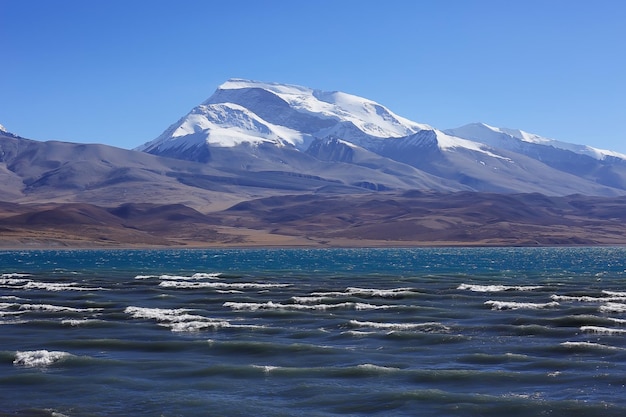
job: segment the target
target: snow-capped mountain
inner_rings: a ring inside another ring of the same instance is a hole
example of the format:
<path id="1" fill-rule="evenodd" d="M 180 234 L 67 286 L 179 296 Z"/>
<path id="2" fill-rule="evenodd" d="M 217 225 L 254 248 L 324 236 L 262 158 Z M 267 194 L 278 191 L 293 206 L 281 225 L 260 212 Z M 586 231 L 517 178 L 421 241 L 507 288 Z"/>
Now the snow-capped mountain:
<path id="1" fill-rule="evenodd" d="M 337 136 L 354 143 L 389 137 L 402 137 L 430 127 L 410 121 L 394 114 L 386 108 L 370 100 L 339 92 L 326 92 L 298 86 L 233 79 L 220 86 L 212 96 L 170 127 L 158 138 L 138 148 L 149 153 L 165 153 L 174 149 L 188 149 L 207 144 L 211 147 L 231 147 L 243 144 L 253 144 L 269 143 L 279 146 L 291 146 L 305 151 L 314 138 Z"/>
<path id="2" fill-rule="evenodd" d="M 536 192 L 555 195 L 575 194 L 606 195 L 626 194 L 626 155 L 549 139 L 522 131 L 475 124 L 442 131 L 425 124 L 414 122 L 395 114 L 386 107 L 371 100 L 340 92 L 328 92 L 292 85 L 232 79 L 220 86 L 210 98 L 193 109 L 156 139 L 141 146 L 137 150 L 168 157 L 208 163 L 216 168 L 252 172 L 284 172 L 293 175 L 319 176 L 346 185 L 377 189 L 415 188 L 441 190 L 462 190 L 500 192 Z"/>
<path id="3" fill-rule="evenodd" d="M 496 147 L 503 148 L 515 151 L 523 151 L 524 146 L 533 145 L 537 145 L 548 146 L 601 160 L 608 158 L 617 158 L 626 160 L 626 155 L 612 151 L 599 149 L 585 145 L 578 145 L 547 138 L 517 129 L 500 128 L 487 125 L 483 123 L 473 123 L 457 128 L 444 130 L 451 135 L 472 140 L 477 141 Z"/>

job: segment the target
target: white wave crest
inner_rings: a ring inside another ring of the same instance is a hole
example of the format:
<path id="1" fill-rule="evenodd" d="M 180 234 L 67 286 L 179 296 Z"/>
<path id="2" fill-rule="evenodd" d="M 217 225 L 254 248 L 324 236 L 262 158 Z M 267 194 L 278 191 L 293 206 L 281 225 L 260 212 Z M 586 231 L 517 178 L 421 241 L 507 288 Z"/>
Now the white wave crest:
<path id="1" fill-rule="evenodd" d="M 225 302 L 222 306 L 237 310 L 247 310 L 251 311 L 262 310 L 317 310 L 322 311 L 336 309 L 372 310 L 377 309 L 387 309 L 394 308 L 397 306 L 385 305 L 376 305 L 365 303 L 360 303 L 348 302 L 332 304 L 316 304 L 312 305 L 296 304 L 291 304 L 275 303 L 270 301 L 265 303 L 235 302 Z"/>
<path id="2" fill-rule="evenodd" d="M 327 300 L 331 297 L 321 296 L 294 296 L 290 298 L 294 302 L 300 304 L 312 304 L 319 303 L 322 301 Z"/>
<path id="3" fill-rule="evenodd" d="M 540 289 L 544 286 L 517 286 L 495 285 L 487 285 L 467 284 L 463 283 L 456 288 L 459 290 L 467 290 L 475 292 L 491 292 L 514 291 L 530 291 Z"/>
<path id="4" fill-rule="evenodd" d="M 560 305 L 558 302 L 540 303 L 514 302 L 489 300 L 483 304 L 491 306 L 492 310 L 505 310 L 528 309 L 537 309 L 554 308 Z"/>
<path id="5" fill-rule="evenodd" d="M 353 287 L 349 287 L 344 291 L 314 292 L 310 294 L 310 297 L 330 298 L 337 297 L 348 297 L 352 296 L 390 298 L 400 297 L 406 295 L 412 295 L 420 293 L 413 288 L 409 287 L 386 289 L 365 288 Z"/>
<path id="6" fill-rule="evenodd" d="M 605 290 L 603 290 L 602 293 L 611 296 L 618 297 L 622 297 L 626 298 L 626 292 L 620 292 Z"/>
<path id="7" fill-rule="evenodd" d="M 142 319 L 151 319 L 155 320 L 162 326 L 167 327 L 174 332 L 195 332 L 208 329 L 215 330 L 222 328 L 238 327 L 247 328 L 257 328 L 261 326 L 243 325 L 232 325 L 228 320 L 211 318 L 193 314 L 189 314 L 189 310 L 185 309 L 171 309 L 149 308 L 130 306 L 125 309 L 125 313 L 130 314 L 133 318 Z"/>
<path id="8" fill-rule="evenodd" d="M 134 279 L 139 280 L 143 280 L 156 278 L 160 277 L 157 275 L 138 275 L 134 277 Z"/>
<path id="9" fill-rule="evenodd" d="M 202 282 L 168 281 L 162 281 L 158 286 L 168 288 L 193 289 L 201 288 L 224 289 L 264 289 L 286 287 L 291 284 L 252 283 L 236 283 L 214 282 Z"/>
<path id="10" fill-rule="evenodd" d="M 83 287 L 76 283 L 54 283 L 34 281 L 28 281 L 20 288 L 30 290 L 35 289 L 39 289 L 56 292 L 61 291 L 106 291 L 106 289 L 101 287 Z"/>
<path id="11" fill-rule="evenodd" d="M 31 274 L 23 273 L 2 273 L 1 275 L 0 273 L 0 278 L 22 278 L 26 277 L 31 276 Z"/>
<path id="12" fill-rule="evenodd" d="M 622 350 L 622 348 L 617 347 L 613 346 L 596 343 L 590 342 L 573 342 L 567 341 L 569 342 L 564 342 L 559 345 L 564 347 L 578 349 L 582 348 L 586 349 L 609 350 Z"/>
<path id="13" fill-rule="evenodd" d="M 401 369 L 399 368 L 393 367 L 389 367 L 378 365 L 367 363 L 363 364 L 361 364 L 357 365 L 357 368 L 363 370 L 371 371 L 384 372 L 391 372 L 398 371 Z"/>
<path id="14" fill-rule="evenodd" d="M 349 295 L 368 296 L 372 297 L 391 298 L 414 294 L 417 293 L 415 289 L 409 287 L 389 289 L 373 289 L 367 288 L 349 287 L 345 290 Z"/>
<path id="15" fill-rule="evenodd" d="M 94 323 L 99 323 L 103 322 L 101 320 L 89 319 L 66 319 L 68 320 L 63 320 L 60 322 L 64 325 L 68 325 L 72 327 L 77 327 L 87 325 Z"/>
<path id="16" fill-rule="evenodd" d="M 60 361 L 65 358 L 73 356 L 67 352 L 59 351 L 35 350 L 37 351 L 17 351 L 13 363 L 14 365 L 28 367 L 46 367 Z"/>
<path id="17" fill-rule="evenodd" d="M 26 284 L 31 281 L 27 279 L 19 278 L 8 277 L 6 278 L 0 278 L 0 285 L 7 287 L 17 286 L 21 286 Z"/>
<path id="18" fill-rule="evenodd" d="M 180 280 L 182 281 L 195 280 L 212 279 L 216 279 L 220 277 L 222 273 L 196 273 L 190 276 L 170 275 L 159 275 L 158 278 L 162 280 L 171 280 L 176 281 Z"/>
<path id="19" fill-rule="evenodd" d="M 626 312 L 626 304 L 622 303 L 607 303 L 607 304 L 600 306 L 599 309 L 601 312 L 610 313 L 622 313 Z"/>
<path id="20" fill-rule="evenodd" d="M 619 329 L 611 328 L 596 326 L 581 326 L 580 329 L 583 332 L 598 334 L 607 335 L 621 335 L 626 334 L 626 329 Z"/>
<path id="21" fill-rule="evenodd" d="M 21 310 L 36 311 L 59 312 L 90 312 L 101 311 L 103 308 L 76 308 L 64 306 L 51 305 L 47 304 L 23 304 L 18 308 Z"/>
<path id="22" fill-rule="evenodd" d="M 356 327 L 362 327 L 386 330 L 410 330 L 433 331 L 450 331 L 449 327 L 437 322 L 413 323 L 386 323 L 366 321 L 350 320 L 350 325 Z"/>
<path id="23" fill-rule="evenodd" d="M 626 301 L 626 296 L 622 297 L 618 296 L 603 297 L 583 296 L 570 296 L 556 295 L 552 295 L 551 299 L 555 301 L 569 301 L 591 303 L 601 303 L 621 301 Z"/>

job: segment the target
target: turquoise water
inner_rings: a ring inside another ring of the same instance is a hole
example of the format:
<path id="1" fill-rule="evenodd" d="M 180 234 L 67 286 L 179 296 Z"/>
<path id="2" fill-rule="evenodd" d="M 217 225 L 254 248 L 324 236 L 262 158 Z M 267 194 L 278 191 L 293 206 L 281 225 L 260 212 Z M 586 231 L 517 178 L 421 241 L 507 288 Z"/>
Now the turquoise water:
<path id="1" fill-rule="evenodd" d="M 9 251 L 0 252 L 0 416 L 249 416 L 415 415 L 424 416 L 554 416 L 625 415 L 626 403 L 626 248 L 474 248 L 468 249 L 193 250 Z"/>

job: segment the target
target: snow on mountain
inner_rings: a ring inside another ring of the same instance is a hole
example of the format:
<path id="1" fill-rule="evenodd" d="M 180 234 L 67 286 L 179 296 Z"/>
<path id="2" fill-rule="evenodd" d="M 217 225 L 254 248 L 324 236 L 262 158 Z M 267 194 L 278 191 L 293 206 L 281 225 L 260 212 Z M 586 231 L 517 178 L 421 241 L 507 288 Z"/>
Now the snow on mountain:
<path id="1" fill-rule="evenodd" d="M 138 150 L 167 157 L 209 163 L 216 169 L 239 170 L 261 176 L 268 172 L 282 172 L 297 178 L 323 177 L 335 184 L 379 190 L 409 187 L 445 190 L 466 190 L 496 192 L 535 192 L 558 195 L 577 193 L 593 195 L 614 195 L 626 192 L 626 155 L 553 140 L 519 130 L 500 128 L 478 123 L 443 131 L 401 117 L 374 101 L 341 92 L 329 92 L 293 85 L 232 79 L 224 83 L 205 101 L 193 109 L 154 140 L 143 145 Z"/>
<path id="2" fill-rule="evenodd" d="M 613 157 L 626 160 L 626 155 L 611 151 L 599 149 L 584 145 L 573 144 L 547 138 L 517 129 L 501 128 L 495 127 L 482 123 L 473 123 L 457 128 L 444 130 L 449 134 L 464 138 L 481 142 L 495 147 L 499 147 L 515 151 L 519 151 L 521 146 L 520 142 L 542 145 L 573 152 L 580 155 L 585 155 L 598 160 L 603 160 L 608 157 Z"/>
<path id="3" fill-rule="evenodd" d="M 2 125 L 0 123 L 0 132 L 7 132 L 6 128 Z"/>
<path id="4" fill-rule="evenodd" d="M 156 139 L 141 146 L 137 150 L 163 155 L 174 148 L 179 155 L 182 150 L 205 145 L 217 147 L 231 147 L 243 144 L 258 145 L 262 143 L 272 143 L 279 146 L 291 146 L 304 151 L 316 137 L 338 136 L 352 142 L 361 143 L 384 138 L 405 136 L 430 127 L 398 116 L 376 102 L 342 92 L 327 92 L 291 85 L 235 79 L 231 79 L 219 87 L 211 97 L 173 125 Z"/>
<path id="5" fill-rule="evenodd" d="M 242 106 L 230 103 L 222 103 L 218 104 L 204 104 L 196 107 L 184 118 L 177 123 L 173 125 L 155 140 L 142 146 L 137 150 L 149 150 L 157 148 L 162 152 L 171 148 L 187 148 L 206 143 L 210 145 L 221 147 L 230 147 L 246 143 L 254 144 L 267 143 L 272 143 L 279 146 L 289 145 L 296 146 L 304 142 L 304 135 L 292 129 L 267 122 L 252 112 Z"/>
<path id="6" fill-rule="evenodd" d="M 286 102 L 291 108 L 303 113 L 307 113 L 318 117 L 345 122 L 350 122 L 363 132 L 369 135 L 382 138 L 391 137 L 402 137 L 423 129 L 432 129 L 427 125 L 416 123 L 392 113 L 389 109 L 373 101 L 353 95 L 340 92 L 327 92 L 299 86 L 274 83 L 268 83 L 238 79 L 232 79 L 220 86 L 218 90 L 231 90 L 262 89 L 274 94 Z M 212 102 L 210 98 L 207 102 Z"/>

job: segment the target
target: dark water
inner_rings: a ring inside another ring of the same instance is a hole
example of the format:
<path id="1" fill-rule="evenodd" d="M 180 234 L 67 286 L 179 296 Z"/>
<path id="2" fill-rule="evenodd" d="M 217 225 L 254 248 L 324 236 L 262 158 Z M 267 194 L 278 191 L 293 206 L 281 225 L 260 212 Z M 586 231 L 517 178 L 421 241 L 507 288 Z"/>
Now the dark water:
<path id="1" fill-rule="evenodd" d="M 360 415 L 479 416 L 626 416 L 626 248 L 545 249 L 499 249 L 214 250 L 124 251 L 0 251 L 0 416 L 301 416 Z"/>

